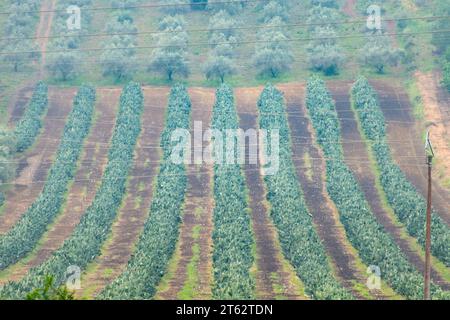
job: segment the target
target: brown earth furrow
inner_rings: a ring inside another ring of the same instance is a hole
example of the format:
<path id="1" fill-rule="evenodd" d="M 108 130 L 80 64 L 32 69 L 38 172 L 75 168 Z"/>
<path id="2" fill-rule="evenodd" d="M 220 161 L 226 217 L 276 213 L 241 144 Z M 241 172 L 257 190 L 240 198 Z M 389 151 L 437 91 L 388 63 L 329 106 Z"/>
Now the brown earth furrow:
<path id="1" fill-rule="evenodd" d="M 378 92 L 380 105 L 387 122 L 387 134 L 393 158 L 400 167 L 402 171 L 423 197 L 426 198 L 427 194 L 427 178 L 425 162 L 425 156 L 423 140 L 421 136 L 419 125 L 416 125 L 412 112 L 412 108 L 407 95 L 403 89 L 391 84 L 386 81 L 375 80 L 371 82 Z M 433 206 L 445 222 L 450 226 L 450 192 L 444 189 L 437 183 L 433 181 Z M 402 141 L 397 143 L 390 142 L 389 140 Z"/>
<path id="2" fill-rule="evenodd" d="M 127 186 L 127 193 L 117 218 L 112 227 L 110 237 L 102 249 L 102 254 L 96 259 L 82 278 L 82 290 L 78 291 L 76 296 L 94 298 L 107 284 L 115 279 L 124 269 L 133 252 L 135 244 L 148 216 L 150 204 L 153 192 L 153 179 L 157 172 L 161 152 L 156 148 L 148 148 L 143 146 L 151 145 L 158 146 L 164 121 L 164 109 L 167 104 L 168 88 L 143 87 L 144 97 L 144 111 L 142 117 L 142 130 L 136 148 L 133 166 Z"/>
<path id="3" fill-rule="evenodd" d="M 196 299 L 211 299 L 212 267 L 212 250 L 213 210 L 214 202 L 212 192 L 212 188 L 213 170 L 212 166 L 203 163 L 196 165 L 194 164 L 187 167 L 188 182 L 187 193 L 180 230 L 180 237 L 177 250 L 176 265 L 175 271 L 170 276 L 167 288 L 157 294 L 158 299 L 172 300 L 180 298 L 180 293 L 188 279 L 187 265 L 192 261 L 194 255 L 193 248 L 196 244 L 199 249 L 199 256 L 197 264 L 195 267 L 197 270 L 196 279 L 191 298 Z M 194 122 L 201 122 L 204 131 L 210 126 L 214 101 L 214 90 L 202 90 L 193 88 L 189 90 L 192 106 L 192 117 L 191 132 L 193 132 Z M 200 143 L 203 136 L 194 137 L 193 133 L 191 133 L 192 143 L 194 147 L 194 138 Z M 199 234 L 197 238 L 194 237 L 194 227 L 199 228 Z"/>
<path id="4" fill-rule="evenodd" d="M 246 142 L 246 163 L 244 171 L 249 193 L 249 206 L 251 210 L 252 226 L 256 244 L 256 297 L 259 299 L 275 299 L 278 295 L 285 299 L 305 299 L 300 294 L 299 289 L 292 283 L 291 277 L 296 277 L 285 270 L 281 261 L 282 253 L 277 240 L 277 235 L 269 214 L 269 212 L 266 202 L 266 193 L 262 177 L 259 169 L 259 164 L 249 164 L 249 145 L 250 141 Z M 236 103 L 240 120 L 240 128 L 244 130 L 252 129 L 256 130 L 259 128 L 257 116 L 257 101 L 263 88 L 249 89 L 236 89 Z"/>
<path id="5" fill-rule="evenodd" d="M 369 204 L 371 209 L 378 221 L 390 235 L 411 263 L 421 272 L 423 272 L 424 264 L 423 257 L 419 254 L 409 245 L 407 240 L 401 234 L 401 228 L 394 223 L 383 206 L 380 194 L 376 187 L 376 178 L 371 169 L 369 155 L 361 134 L 358 128 L 356 116 L 350 109 L 350 93 L 351 83 L 340 82 L 339 84 L 328 84 L 328 88 L 336 102 L 336 110 L 340 119 L 342 139 L 343 142 L 352 141 L 352 143 L 343 143 L 344 156 L 347 164 L 355 176 Z M 431 276 L 433 281 L 441 286 L 445 289 L 449 289 L 449 284 L 432 268 Z M 359 161 L 348 161 L 348 158 L 354 158 L 357 157 Z"/>
<path id="6" fill-rule="evenodd" d="M 26 263 L 14 266 L 12 273 L 8 276 L 8 280 L 16 281 L 23 277 L 28 270 L 44 262 L 57 249 L 62 245 L 65 239 L 69 237 L 80 220 L 86 209 L 91 203 L 95 195 L 96 188 L 99 184 L 107 158 L 107 148 L 105 148 L 111 137 L 113 127 L 107 123 L 102 122 L 102 118 L 114 119 L 120 94 L 120 90 L 110 89 L 102 89 L 97 92 L 96 115 L 96 122 L 93 123 L 91 130 L 84 144 L 84 150 L 76 172 L 74 178 L 74 182 L 70 187 L 65 205 L 60 215 L 41 241 L 41 243 L 35 251 L 31 253 L 31 257 Z"/>
<path id="7" fill-rule="evenodd" d="M 334 268 L 335 273 L 339 281 L 354 295 L 360 299 L 364 299 L 353 287 L 353 282 L 358 282 L 365 285 L 366 277 L 357 270 L 355 257 L 349 252 L 345 232 L 342 227 L 338 222 L 339 214 L 328 194 L 326 190 L 325 179 L 326 168 L 322 153 L 314 144 L 314 136 L 311 126 L 306 117 L 306 110 L 303 104 L 305 92 L 304 86 L 300 84 L 295 85 L 280 85 L 279 88 L 284 92 L 287 104 L 288 120 L 291 132 L 291 137 L 293 145 L 293 151 L 294 163 L 297 169 L 297 174 L 305 196 L 305 200 L 311 214 L 318 233 L 323 242 L 324 246 Z M 311 164 L 304 163 L 305 155 L 311 159 Z M 304 168 L 309 166 L 310 164 L 311 168 Z M 373 295 L 380 297 L 378 294 Z"/>
<path id="8" fill-rule="evenodd" d="M 55 7 L 56 5 L 56 0 L 45 0 L 42 2 L 41 9 L 40 20 L 37 28 L 36 35 L 37 39 L 36 41 L 40 49 L 41 53 L 40 75 L 42 78 L 46 62 L 46 53 L 53 20 Z"/>
<path id="9" fill-rule="evenodd" d="M 20 218 L 26 211 L 43 189 L 46 178 L 60 141 L 65 124 L 64 120 L 71 110 L 73 99 L 76 93 L 76 89 L 57 89 L 49 88 L 49 108 L 47 116 L 44 120 L 42 132 L 39 136 L 34 146 L 32 146 L 30 151 L 26 152 L 20 160 L 19 168 L 16 179 L 12 182 L 12 186 L 6 193 L 6 201 L 4 210 L 0 217 L 0 234 L 6 233 Z M 51 118 L 60 118 L 60 120 L 54 120 Z"/>

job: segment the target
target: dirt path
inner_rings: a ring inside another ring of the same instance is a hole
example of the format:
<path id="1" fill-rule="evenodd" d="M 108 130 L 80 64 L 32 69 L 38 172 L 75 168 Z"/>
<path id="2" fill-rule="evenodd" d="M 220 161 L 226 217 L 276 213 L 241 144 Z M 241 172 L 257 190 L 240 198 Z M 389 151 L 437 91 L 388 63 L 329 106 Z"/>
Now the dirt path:
<path id="1" fill-rule="evenodd" d="M 168 88 L 155 88 L 144 87 L 144 112 L 142 118 L 142 130 L 136 147 L 134 163 L 127 186 L 127 193 L 111 230 L 111 235 L 102 249 L 102 253 L 89 268 L 87 273 L 82 276 L 82 290 L 76 293 L 78 297 L 95 297 L 103 288 L 123 271 L 134 250 L 134 246 L 148 216 L 150 204 L 153 192 L 153 179 L 157 173 L 160 156 L 159 144 L 165 113 L 164 109 L 167 104 Z"/>
<path id="2" fill-rule="evenodd" d="M 344 286 L 358 298 L 364 298 L 354 288 L 355 281 L 365 286 L 367 276 L 357 269 L 357 258 L 349 250 L 350 244 L 346 238 L 345 231 L 339 221 L 339 214 L 334 204 L 328 195 L 324 181 L 326 170 L 322 152 L 312 144 L 314 140 L 313 130 L 306 116 L 306 110 L 303 104 L 305 92 L 304 85 L 299 84 L 278 86 L 285 94 L 287 105 L 288 118 L 293 146 L 293 153 L 294 163 L 297 168 L 297 173 L 304 192 L 306 203 L 313 217 L 314 224 L 334 268 L 335 274 Z M 303 168 L 309 166 L 313 167 L 309 169 Z M 308 157 L 310 163 L 306 163 Z"/>
<path id="3" fill-rule="evenodd" d="M 419 71 L 415 73 L 416 82 L 423 100 L 425 122 L 430 125 L 430 136 L 436 156 L 437 163 L 434 173 L 443 183 L 447 183 L 446 189 L 450 191 L 450 103 L 450 96 L 446 90 L 441 87 L 440 82 L 440 75 L 434 72 L 423 73 Z"/>
<path id="4" fill-rule="evenodd" d="M 392 154 L 394 159 L 408 179 L 425 198 L 427 194 L 427 179 L 425 161 L 424 147 L 420 129 L 416 124 L 412 112 L 412 108 L 405 90 L 385 81 L 375 80 L 371 81 L 378 93 L 381 108 L 387 121 L 387 134 Z M 434 182 L 433 185 L 433 206 L 448 225 L 450 225 L 450 192 L 444 189 Z"/>
<path id="5" fill-rule="evenodd" d="M 407 231 L 401 226 L 396 225 L 392 220 L 389 213 L 385 210 L 382 203 L 381 196 L 376 187 L 376 178 L 371 169 L 369 155 L 362 137 L 359 131 L 355 114 L 351 110 L 349 90 L 350 90 L 352 83 L 338 82 L 340 83 L 328 83 L 328 87 L 332 95 L 336 102 L 336 108 L 340 121 L 342 136 L 344 155 L 347 164 L 355 176 L 372 210 L 378 221 L 389 234 L 407 257 L 411 264 L 417 268 L 420 272 L 423 272 L 424 264 L 423 256 L 416 252 L 409 244 L 407 238 L 411 241 L 415 241 L 411 237 L 407 236 Z M 449 287 L 433 267 L 431 276 L 434 282 L 441 285 L 444 289 L 448 289 Z M 358 161 L 350 160 L 358 157 Z"/>
<path id="6" fill-rule="evenodd" d="M 13 125 L 20 117 L 23 113 L 24 107 L 26 103 L 24 103 L 23 97 L 32 92 L 36 83 L 39 79 L 43 79 L 45 70 L 47 47 L 51 30 L 54 14 L 54 10 L 56 6 L 56 0 L 43 0 L 40 9 L 41 12 L 35 35 L 37 44 L 39 48 L 41 56 L 38 74 L 33 74 L 31 78 L 25 81 L 17 90 L 8 103 L 8 113 L 13 116 L 10 120 L 10 125 Z"/>
<path id="7" fill-rule="evenodd" d="M 214 198 L 212 194 L 213 176 L 213 167 L 204 163 L 200 165 L 188 165 L 188 182 L 187 193 L 180 231 L 180 238 L 176 252 L 176 266 L 171 274 L 166 287 L 162 292 L 157 293 L 157 299 L 171 300 L 180 299 L 210 299 L 211 295 L 212 271 L 212 239 Z M 191 129 L 194 125 L 193 121 L 201 121 L 204 131 L 210 126 L 215 96 L 214 90 L 193 89 L 189 90 L 192 106 L 192 120 Z M 195 276 L 188 271 L 189 263 L 194 263 Z"/>
<path id="8" fill-rule="evenodd" d="M 47 116 L 44 120 L 42 132 L 32 149 L 23 156 L 20 161 L 16 179 L 11 183 L 15 184 L 7 191 L 5 207 L 0 217 L 0 235 L 6 232 L 13 226 L 41 192 L 61 138 L 65 123 L 65 119 L 71 110 L 73 99 L 76 93 L 76 89 L 59 89 L 49 88 L 49 108 Z M 58 118 L 56 120 L 51 118 Z"/>
<path id="9" fill-rule="evenodd" d="M 285 266 L 289 264 L 283 257 L 282 251 L 278 241 L 276 229 L 273 224 L 269 212 L 268 205 L 266 201 L 266 191 L 264 185 L 263 178 L 260 173 L 259 165 L 249 164 L 249 141 L 247 141 L 246 148 L 246 163 L 244 171 L 249 193 L 249 206 L 251 210 L 252 226 L 255 238 L 256 246 L 256 297 L 259 299 L 274 299 L 278 297 L 285 299 L 306 299 L 301 293 L 302 289 L 295 284 L 300 282 L 293 270 L 288 270 Z M 243 130 L 259 128 L 258 120 L 257 101 L 263 89 L 263 88 L 248 89 L 236 89 L 236 103 L 240 120 L 240 126 Z M 290 281 L 296 278 L 296 281 Z"/>
<path id="10" fill-rule="evenodd" d="M 100 181 L 107 158 L 108 148 L 108 144 L 112 134 L 113 125 L 108 123 L 114 123 L 116 111 L 120 94 L 120 90 L 114 89 L 102 89 L 97 92 L 96 115 L 97 122 L 94 123 L 84 145 L 83 153 L 77 170 L 74 177 L 74 181 L 69 190 L 65 206 L 62 212 L 44 236 L 37 250 L 33 251 L 25 263 L 19 264 L 12 267 L 12 271 L 8 276 L 8 280 L 18 280 L 23 277 L 28 270 L 44 262 L 57 249 L 62 245 L 65 239 L 69 237 L 80 220 L 86 209 L 90 204 L 95 196 L 95 192 Z"/>
<path id="11" fill-rule="evenodd" d="M 56 0 L 43 0 L 42 2 L 41 9 L 42 13 L 41 13 L 39 22 L 36 33 L 37 40 L 36 41 L 40 49 L 41 53 L 41 62 L 39 72 L 39 77 L 41 78 L 43 77 L 47 59 L 46 58 L 47 46 L 49 41 L 49 37 L 51 33 L 52 24 L 54 16 L 54 12 L 56 5 Z"/>

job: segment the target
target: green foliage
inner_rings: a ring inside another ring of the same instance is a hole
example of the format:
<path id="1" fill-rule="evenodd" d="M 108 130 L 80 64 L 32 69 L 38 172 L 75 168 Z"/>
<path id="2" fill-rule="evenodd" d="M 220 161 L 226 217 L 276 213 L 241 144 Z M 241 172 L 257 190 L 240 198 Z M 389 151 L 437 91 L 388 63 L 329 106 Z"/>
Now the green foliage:
<path id="1" fill-rule="evenodd" d="M 188 12 L 190 9 L 190 5 L 189 7 L 190 0 L 160 0 L 160 2 L 163 6 L 162 5 L 161 10 L 165 13 L 169 15 L 182 14 Z"/>
<path id="2" fill-rule="evenodd" d="M 223 84 L 225 77 L 231 75 L 235 73 L 235 69 L 233 65 L 233 60 L 227 56 L 211 56 L 206 63 L 205 68 L 205 74 L 207 79 L 214 79 L 218 78 Z"/>
<path id="3" fill-rule="evenodd" d="M 253 57 L 253 61 L 254 65 L 258 70 L 261 75 L 269 75 L 274 78 L 290 70 L 294 59 L 291 49 L 288 44 L 288 39 L 289 39 L 282 29 L 278 28 L 270 28 L 268 29 L 263 29 L 258 35 L 258 43 L 256 44 L 255 53 Z M 279 26 L 283 24 L 280 18 L 276 17 L 266 24 L 269 26 Z"/>
<path id="4" fill-rule="evenodd" d="M 0 289 L 0 297 L 11 299 L 20 299 L 34 288 L 43 286 L 46 275 L 50 274 L 54 276 L 55 284 L 59 285 L 65 281 L 66 271 L 69 266 L 77 266 L 82 270 L 101 253 L 101 247 L 107 237 L 122 201 L 126 188 L 126 182 L 133 160 L 134 150 L 141 127 L 141 115 L 143 107 L 143 95 L 139 84 L 132 82 L 125 87 L 120 98 L 120 106 L 108 155 L 108 163 L 103 174 L 102 181 L 93 201 L 86 211 L 70 237 L 66 239 L 62 247 L 55 251 L 49 259 L 39 266 L 34 268 L 20 281 L 7 284 Z"/>
<path id="5" fill-rule="evenodd" d="M 56 10 L 54 19 L 52 25 L 52 34 L 56 34 L 59 36 L 49 42 L 48 59 L 46 66 L 52 76 L 60 80 L 65 81 L 73 79 L 78 76 L 83 72 L 83 66 L 81 62 L 87 59 L 82 51 L 78 50 L 82 40 L 82 36 L 88 34 L 88 27 L 91 21 L 91 13 L 88 9 L 93 0 L 60 0 L 56 2 Z M 69 30 L 67 26 L 67 21 L 70 16 L 66 9 L 71 5 L 75 5 L 81 8 L 81 30 Z"/>
<path id="6" fill-rule="evenodd" d="M 16 139 L 13 133 L 6 129 L 0 128 L 0 183 L 6 183 L 15 176 L 15 163 L 13 159 L 16 151 Z M 2 193 L 0 193 L 0 208 L 3 203 L 4 199 Z"/>
<path id="7" fill-rule="evenodd" d="M 157 47 L 152 51 L 151 60 L 148 70 L 160 73 L 166 75 L 168 80 L 172 81 L 175 75 L 186 77 L 189 75 L 189 70 L 188 63 L 186 58 L 187 54 L 188 35 L 186 31 L 185 32 L 184 20 L 179 20 L 176 25 L 166 25 L 165 21 L 163 19 L 159 29 L 162 31 L 157 38 Z"/>
<path id="8" fill-rule="evenodd" d="M 390 41 L 388 37 L 378 35 L 374 35 L 369 37 L 367 42 L 361 50 L 361 54 L 363 62 L 367 65 L 373 67 L 377 73 L 384 73 L 386 66 L 396 66 L 400 60 L 401 54 L 399 50 L 394 48 L 390 45 Z"/>
<path id="9" fill-rule="evenodd" d="M 213 255 L 214 282 L 212 290 L 214 299 L 250 299 L 254 297 L 254 281 L 250 274 L 250 269 L 254 261 L 252 252 L 253 238 L 246 194 L 245 181 L 239 164 L 216 164 L 214 166 L 214 196 L 215 200 L 213 242 L 214 246 Z M 238 128 L 238 122 L 232 89 L 228 85 L 223 85 L 216 91 L 216 99 L 213 111 L 212 128 L 222 132 Z M 237 151 L 233 150 L 235 157 Z"/>
<path id="10" fill-rule="evenodd" d="M 392 158 L 389 146 L 386 141 L 385 122 L 384 117 L 378 102 L 376 93 L 365 78 L 360 77 L 355 83 L 352 90 L 352 97 L 365 134 L 372 144 L 372 149 L 381 172 L 381 184 L 387 196 L 388 201 L 401 222 L 405 225 L 410 235 L 416 238 L 423 247 L 425 246 L 425 231 L 426 201 L 408 180 L 400 169 L 395 163 Z M 448 267 L 450 264 L 450 251 L 447 249 L 450 242 L 450 232 L 444 221 L 433 211 L 432 220 L 432 253 Z"/>
<path id="11" fill-rule="evenodd" d="M 82 150 L 84 139 L 88 134 L 92 119 L 95 99 L 95 89 L 85 86 L 81 87 L 74 101 L 74 106 L 65 126 L 61 142 L 56 155 L 56 158 L 51 168 L 42 192 L 17 223 L 5 234 L 0 237 L 0 269 L 4 269 L 17 261 L 31 251 L 46 230 L 49 223 L 51 223 L 59 212 L 64 201 L 68 186 L 73 176 L 79 156 Z M 47 94 L 44 88 L 41 93 Z"/>
<path id="12" fill-rule="evenodd" d="M 36 59 L 39 55 L 36 51 L 36 47 L 31 38 L 29 37 L 34 37 L 35 27 L 38 17 L 36 13 L 39 8 L 39 1 L 35 0 L 13 0 L 9 9 L 10 14 L 8 16 L 5 23 L 4 32 L 5 37 L 3 41 L 0 40 L 0 46 L 3 52 L 8 53 L 0 55 L 0 59 L 12 66 L 14 72 L 18 72 L 20 67 L 29 63 Z"/>
<path id="13" fill-rule="evenodd" d="M 42 118 L 48 107 L 48 87 L 43 82 L 39 82 L 34 90 L 33 95 L 20 121 L 16 125 L 14 132 L 17 146 L 16 149 L 18 152 L 22 152 L 32 145 L 38 135 L 42 125 Z"/>
<path id="14" fill-rule="evenodd" d="M 307 49 L 308 57 L 309 62 L 313 68 L 318 71 L 322 71 L 326 75 L 331 75 L 338 74 L 339 68 L 344 61 L 344 56 L 335 39 L 337 35 L 335 30 L 331 27 L 323 27 L 317 26 L 312 33 L 313 40 Z"/>
<path id="15" fill-rule="evenodd" d="M 97 298 L 104 299 L 150 299 L 155 293 L 155 289 L 166 269 L 169 260 L 174 252 L 179 233 L 179 226 L 181 219 L 181 212 L 185 196 L 187 180 L 186 171 L 184 164 L 174 164 L 171 159 L 171 155 L 178 141 L 171 141 L 171 135 L 174 129 L 189 129 L 191 105 L 186 88 L 177 84 L 171 89 L 165 127 L 161 139 L 161 146 L 163 150 L 163 157 L 150 210 L 150 214 L 137 244 L 136 249 L 125 270 L 115 281 L 108 285 Z"/>
<path id="16" fill-rule="evenodd" d="M 440 52 L 444 52 L 450 45 L 450 41 L 447 35 L 447 31 L 445 31 L 450 29 L 450 19 L 446 18 L 444 19 L 437 19 L 432 22 L 432 30 L 435 31 L 432 35 L 432 43 L 436 48 Z M 446 1 L 442 1 L 437 0 L 433 1 L 432 10 L 435 16 L 450 16 L 450 4 Z"/>
<path id="17" fill-rule="evenodd" d="M 44 283 L 42 288 L 37 288 L 32 291 L 26 295 L 26 300 L 74 300 L 74 294 L 68 290 L 66 286 L 56 287 L 54 283 L 54 278 L 51 276 L 46 276 Z"/>
<path id="18" fill-rule="evenodd" d="M 377 265 L 381 271 L 381 277 L 398 293 L 410 299 L 421 299 L 423 295 L 423 277 L 407 260 L 405 255 L 376 220 L 355 177 L 344 161 L 343 154 L 340 143 L 340 128 L 334 103 L 322 80 L 313 76 L 308 82 L 306 104 L 320 145 L 326 158 L 327 191 L 337 207 L 348 238 L 352 244 L 358 251 L 361 258 L 366 265 Z M 432 291 L 434 298 L 448 298 L 448 294 L 441 291 L 439 287 L 432 285 Z M 398 191 L 392 191 L 392 195 L 396 195 Z"/>
<path id="19" fill-rule="evenodd" d="M 233 15 L 237 15 L 242 9 L 245 5 L 245 2 L 232 1 L 214 0 L 207 0 L 208 4 L 207 4 L 206 8 L 214 12 L 221 11 L 226 11 L 228 14 Z M 199 2 L 205 2 L 205 0 L 201 1 Z"/>
<path id="20" fill-rule="evenodd" d="M 136 51 L 137 39 L 136 35 L 138 31 L 133 22 L 133 19 L 128 15 L 122 14 L 114 18 L 115 20 L 107 25 L 107 33 L 111 34 L 111 35 L 104 45 L 105 50 L 103 52 L 101 56 L 101 61 L 104 76 L 112 76 L 116 82 L 128 79 L 133 75 L 136 70 L 136 60 L 135 55 Z"/>
<path id="21" fill-rule="evenodd" d="M 284 254 L 294 267 L 298 275 L 305 284 L 307 293 L 315 299 L 352 299 L 351 294 L 344 289 L 334 277 L 327 259 L 325 250 L 314 228 L 312 219 L 305 203 L 303 193 L 299 185 L 292 157 L 291 143 L 289 129 L 285 113 L 285 105 L 282 94 L 274 87 L 270 85 L 264 89 L 258 102 L 260 113 L 260 128 L 268 130 L 269 135 L 272 130 L 279 130 L 280 139 L 279 162 L 279 171 L 273 175 L 266 175 L 264 179 L 268 190 L 267 199 L 271 206 L 271 216 L 278 230 L 279 237 Z"/>
<path id="22" fill-rule="evenodd" d="M 443 68 L 443 78 L 442 82 L 445 88 L 450 92 L 450 62 L 445 62 Z"/>
<path id="23" fill-rule="evenodd" d="M 50 72 L 52 76 L 60 80 L 65 81 L 70 80 L 76 77 L 79 73 L 79 66 L 80 60 L 78 60 L 77 55 L 73 52 L 70 51 L 66 52 L 62 52 L 52 55 L 46 67 Z"/>
<path id="24" fill-rule="evenodd" d="M 265 4 L 262 10 L 263 17 L 261 22 L 265 23 L 270 22 L 273 18 L 278 17 L 284 22 L 287 22 L 289 18 L 289 15 L 287 11 L 287 8 L 278 2 L 278 1 L 272 0 Z"/>

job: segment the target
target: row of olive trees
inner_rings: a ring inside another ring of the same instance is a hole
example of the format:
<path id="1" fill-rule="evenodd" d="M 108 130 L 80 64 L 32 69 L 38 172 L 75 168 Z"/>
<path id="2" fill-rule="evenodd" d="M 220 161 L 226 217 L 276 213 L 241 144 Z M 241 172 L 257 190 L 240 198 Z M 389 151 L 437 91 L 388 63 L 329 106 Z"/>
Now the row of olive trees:
<path id="1" fill-rule="evenodd" d="M 288 7 L 288 1 L 280 0 L 272 0 L 262 5 L 261 9 L 262 15 L 261 21 L 265 26 L 258 32 L 253 60 L 253 64 L 258 70 L 259 74 L 264 75 L 268 75 L 275 78 L 285 72 L 289 71 L 293 63 L 294 59 L 289 43 L 289 38 L 285 29 L 285 23 L 289 20 Z"/>
<path id="2" fill-rule="evenodd" d="M 132 17 L 130 9 L 125 9 L 128 11 L 120 11 L 118 15 L 113 17 L 112 21 L 107 24 L 106 31 L 110 36 L 108 40 L 104 43 L 104 50 L 100 58 L 102 67 L 103 75 L 113 77 L 116 82 L 131 78 L 134 73 L 137 69 L 136 64 L 137 28 Z M 126 8 L 126 7 L 121 0 L 122 5 L 119 7 Z"/>
<path id="3" fill-rule="evenodd" d="M 312 0 L 313 7 L 310 9 L 309 14 L 308 23 L 313 24 L 309 29 L 311 41 L 307 48 L 307 54 L 309 63 L 312 68 L 317 71 L 321 71 L 326 75 L 330 75 L 337 74 L 345 59 L 344 55 L 341 48 L 337 43 L 337 34 L 335 22 L 339 16 L 338 7 L 334 1 L 320 1 Z"/>
<path id="4" fill-rule="evenodd" d="M 83 10 L 92 4 L 92 0 L 61 0 L 57 2 L 57 15 L 53 27 L 52 34 L 59 36 L 50 42 L 49 58 L 46 66 L 52 76 L 63 81 L 71 80 L 78 75 L 81 71 L 80 65 L 84 58 L 80 50 L 80 46 L 82 39 L 82 35 L 88 34 L 88 27 L 92 17 L 89 10 Z M 70 30 L 67 25 L 67 21 L 70 16 L 66 10 L 70 5 L 75 5 L 81 8 L 81 29 Z"/>
<path id="5" fill-rule="evenodd" d="M 166 76 L 168 81 L 172 81 L 175 76 L 187 77 L 190 73 L 187 59 L 188 41 L 188 35 L 186 29 L 186 23 L 183 16 L 177 14 L 175 15 L 168 15 L 161 20 L 159 24 L 159 32 L 155 38 L 156 45 L 151 55 L 148 71 L 160 73 Z"/>
<path id="6" fill-rule="evenodd" d="M 230 76 L 236 72 L 235 63 L 237 42 L 239 41 L 239 35 L 236 29 L 238 24 L 232 15 L 229 14 L 230 10 L 219 10 L 209 19 L 209 43 L 211 48 L 208 59 L 204 68 L 205 75 L 207 79 L 219 79 L 223 83 L 226 76 Z"/>
<path id="7" fill-rule="evenodd" d="M 4 40 L 0 42 L 0 46 L 2 49 L 2 54 L 0 57 L 3 62 L 11 66 L 14 72 L 18 72 L 20 68 L 27 64 L 31 61 L 39 58 L 39 56 L 36 45 L 32 38 L 34 34 L 36 25 L 38 18 L 36 12 L 39 8 L 40 0 L 12 0 L 9 9 L 10 13 L 6 20 L 4 30 Z"/>

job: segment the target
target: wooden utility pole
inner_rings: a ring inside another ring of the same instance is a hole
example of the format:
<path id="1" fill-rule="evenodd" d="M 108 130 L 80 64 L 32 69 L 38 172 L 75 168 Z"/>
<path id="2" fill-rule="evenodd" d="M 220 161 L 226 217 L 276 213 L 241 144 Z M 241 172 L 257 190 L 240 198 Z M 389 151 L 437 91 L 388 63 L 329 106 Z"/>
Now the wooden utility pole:
<path id="1" fill-rule="evenodd" d="M 424 300 L 430 300 L 430 284 L 431 262 L 430 260 L 431 256 L 431 190 L 432 186 L 431 181 L 431 177 L 432 161 L 434 154 L 430 139 L 429 138 L 429 130 L 427 134 L 425 146 L 425 149 L 427 156 L 426 160 L 428 173 L 428 191 L 427 198 L 426 221 L 426 232 L 425 255 L 425 259 L 424 282 Z"/>

